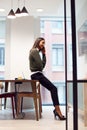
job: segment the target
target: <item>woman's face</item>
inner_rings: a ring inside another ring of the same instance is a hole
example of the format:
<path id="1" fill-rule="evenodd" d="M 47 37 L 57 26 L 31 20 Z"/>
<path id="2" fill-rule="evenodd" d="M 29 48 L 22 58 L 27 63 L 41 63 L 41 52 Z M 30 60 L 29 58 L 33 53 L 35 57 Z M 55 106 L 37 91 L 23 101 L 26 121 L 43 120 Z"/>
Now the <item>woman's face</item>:
<path id="1" fill-rule="evenodd" d="M 42 49 L 43 48 L 45 44 L 45 40 L 41 40 L 39 44 L 39 47 Z"/>

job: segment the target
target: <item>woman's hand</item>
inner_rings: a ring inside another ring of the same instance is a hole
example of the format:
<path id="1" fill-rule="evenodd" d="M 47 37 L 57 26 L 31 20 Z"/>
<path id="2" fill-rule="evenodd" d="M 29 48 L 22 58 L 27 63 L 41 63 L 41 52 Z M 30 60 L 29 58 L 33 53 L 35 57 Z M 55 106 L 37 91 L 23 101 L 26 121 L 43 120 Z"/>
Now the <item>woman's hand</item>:
<path id="1" fill-rule="evenodd" d="M 41 50 L 44 55 L 46 52 L 46 51 L 44 46 Z"/>

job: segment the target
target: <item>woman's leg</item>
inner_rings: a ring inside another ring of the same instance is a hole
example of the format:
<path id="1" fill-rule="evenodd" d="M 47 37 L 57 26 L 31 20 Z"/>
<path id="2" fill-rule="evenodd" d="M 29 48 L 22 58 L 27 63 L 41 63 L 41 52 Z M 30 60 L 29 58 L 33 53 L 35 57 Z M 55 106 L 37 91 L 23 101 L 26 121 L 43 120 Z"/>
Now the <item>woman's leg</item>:
<path id="1" fill-rule="evenodd" d="M 59 101 L 57 92 L 57 88 L 46 78 L 43 74 L 38 72 L 38 73 L 31 75 L 31 78 L 35 80 L 39 80 L 39 81 L 41 84 L 42 85 L 46 88 L 51 92 L 51 95 L 54 107 L 55 107 L 56 112 L 58 112 L 58 113 L 62 118 L 62 114 L 59 106 Z"/>
<path id="2" fill-rule="evenodd" d="M 59 105 L 59 102 L 57 93 L 57 89 L 45 76 L 41 73 L 38 73 L 34 74 L 30 77 L 35 80 L 39 80 L 39 81 L 43 87 L 47 88 L 51 93 L 51 95 L 53 103 L 54 106 Z"/>

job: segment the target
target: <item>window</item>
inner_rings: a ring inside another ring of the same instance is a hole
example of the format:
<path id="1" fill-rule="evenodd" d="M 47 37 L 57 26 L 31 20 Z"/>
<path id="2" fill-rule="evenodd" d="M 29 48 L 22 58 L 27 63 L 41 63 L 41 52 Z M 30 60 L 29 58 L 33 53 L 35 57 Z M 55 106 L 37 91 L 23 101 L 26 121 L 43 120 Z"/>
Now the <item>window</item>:
<path id="1" fill-rule="evenodd" d="M 44 27 L 45 29 L 44 25 L 44 21 L 42 19 L 40 23 L 41 33 L 44 33 Z"/>
<path id="2" fill-rule="evenodd" d="M 5 31 L 6 25 L 6 21 L 4 17 L 0 17 L 0 67 L 5 65 L 5 45 L 4 47 L 5 43 Z M 0 68 L 1 72 L 2 70 L 2 68 Z"/>
<path id="3" fill-rule="evenodd" d="M 80 55 L 87 54 L 87 41 L 82 41 L 80 42 L 79 43 L 79 47 L 80 45 L 79 49 L 79 53 Z"/>
<path id="4" fill-rule="evenodd" d="M 64 69 L 64 45 L 62 44 L 53 44 L 52 47 L 52 70 L 57 71 L 63 71 Z"/>
<path id="5" fill-rule="evenodd" d="M 53 21 L 51 22 L 52 26 L 52 33 L 56 33 L 59 34 L 64 33 L 63 21 Z"/>
<path id="6" fill-rule="evenodd" d="M 0 44 L 0 66 L 4 65 L 5 63 L 5 51 L 4 44 Z"/>
<path id="7" fill-rule="evenodd" d="M 5 42 L 6 28 L 6 18 L 4 17 L 0 17 L 0 79 L 4 79 L 5 65 Z"/>
<path id="8" fill-rule="evenodd" d="M 0 19 L 0 37 L 1 39 L 5 38 L 5 23 L 6 25 L 5 19 Z"/>
<path id="9" fill-rule="evenodd" d="M 68 70 L 71 71 L 72 71 L 72 44 L 69 44 L 68 51 Z"/>
<path id="10" fill-rule="evenodd" d="M 70 34 L 71 34 L 71 21 L 67 21 L 67 33 Z"/>
<path id="11" fill-rule="evenodd" d="M 81 56 L 85 54 L 87 55 L 87 19 L 83 24 L 78 31 L 78 46 L 79 56 Z"/>

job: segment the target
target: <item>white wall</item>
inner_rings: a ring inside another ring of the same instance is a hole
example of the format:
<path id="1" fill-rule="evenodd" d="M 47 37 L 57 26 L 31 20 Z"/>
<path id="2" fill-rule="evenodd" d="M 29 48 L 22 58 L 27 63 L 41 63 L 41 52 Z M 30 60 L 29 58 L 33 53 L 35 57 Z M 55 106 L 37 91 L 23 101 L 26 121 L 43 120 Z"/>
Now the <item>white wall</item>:
<path id="1" fill-rule="evenodd" d="M 7 18 L 6 40 L 6 46 L 5 50 L 6 48 L 5 63 L 5 78 L 8 79 L 10 78 L 13 79 L 17 77 L 22 76 L 22 72 L 24 73 L 25 77 L 25 78 L 29 78 L 30 71 L 29 68 L 29 60 L 28 62 L 29 51 L 31 48 L 34 42 L 34 39 L 39 36 L 40 36 L 40 22 L 39 18 L 35 18 L 31 16 L 27 17 L 25 17 L 17 18 L 13 20 L 8 20 Z"/>
<path id="2" fill-rule="evenodd" d="M 29 50 L 30 50 L 34 42 L 34 39 L 39 36 L 40 36 L 40 20 L 39 18 L 35 18 L 31 16 L 27 17 L 17 18 L 13 20 L 8 20 L 7 18 L 6 31 L 6 36 L 5 55 L 5 78 L 8 79 L 15 79 L 17 77 L 22 76 L 24 78 L 22 74 L 23 71 L 25 78 L 29 79 L 30 77 L 29 62 L 28 58 L 29 54 Z M 29 108 L 33 107 L 31 101 L 32 103 L 32 99 L 29 100 L 29 98 L 24 101 L 24 108 Z M 25 89 L 26 86 L 26 88 L 25 90 L 29 89 L 28 85 L 25 85 L 25 86 L 22 84 Z M 11 84 L 11 87 L 8 89 L 12 91 L 14 88 Z M 8 107 L 12 106 L 9 103 L 11 102 L 8 102 L 7 104 L 7 108 Z"/>

